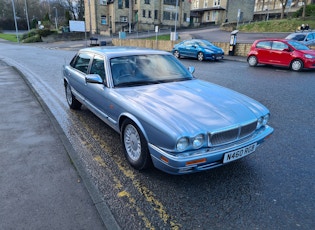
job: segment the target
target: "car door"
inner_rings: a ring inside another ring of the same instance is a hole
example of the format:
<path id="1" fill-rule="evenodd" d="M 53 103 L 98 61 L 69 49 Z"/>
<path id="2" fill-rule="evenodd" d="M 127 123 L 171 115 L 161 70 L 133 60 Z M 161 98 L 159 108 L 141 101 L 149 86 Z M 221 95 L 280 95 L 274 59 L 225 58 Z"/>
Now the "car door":
<path id="1" fill-rule="evenodd" d="M 84 100 L 88 94 L 88 90 L 86 86 L 86 74 L 87 76 L 89 70 L 89 66 L 93 56 L 92 54 L 85 52 L 83 52 L 78 54 L 70 64 L 71 68 L 67 71 L 66 75 L 73 92 Z"/>
<path id="2" fill-rule="evenodd" d="M 196 58 L 199 51 L 199 44 L 196 42 L 190 42 L 189 57 L 191 57 Z"/>
<path id="3" fill-rule="evenodd" d="M 292 59 L 291 54 L 291 52 L 288 45 L 281 41 L 273 41 L 270 53 L 271 63 L 277 65 L 285 66 L 289 66 Z"/>
<path id="4" fill-rule="evenodd" d="M 256 48 L 257 56 L 259 64 L 260 63 L 269 64 L 271 63 L 270 56 L 271 46 L 272 42 L 270 41 L 261 41 L 257 43 Z"/>
<path id="5" fill-rule="evenodd" d="M 191 42 L 187 41 L 183 42 L 179 47 L 179 51 L 181 56 L 187 56 L 185 57 L 189 56 L 189 52 L 191 51 L 189 51 L 191 48 Z"/>
<path id="6" fill-rule="evenodd" d="M 108 104 L 109 106 L 108 97 L 108 92 L 106 76 L 105 65 L 104 57 L 100 55 L 94 55 L 93 59 L 91 62 L 89 70 L 89 74 L 95 74 L 99 75 L 102 81 L 100 82 L 92 82 L 86 81 L 86 86 L 88 94 L 86 96 L 86 103 L 93 107 L 94 112 L 96 112 L 103 117 L 107 118 L 108 114 Z"/>

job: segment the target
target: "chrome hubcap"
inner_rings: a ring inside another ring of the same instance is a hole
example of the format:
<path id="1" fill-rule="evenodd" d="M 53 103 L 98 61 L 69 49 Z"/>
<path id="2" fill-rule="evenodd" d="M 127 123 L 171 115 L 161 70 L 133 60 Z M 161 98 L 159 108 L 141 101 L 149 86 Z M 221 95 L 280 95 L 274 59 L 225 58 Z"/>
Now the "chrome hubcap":
<path id="1" fill-rule="evenodd" d="M 128 124 L 125 129 L 124 136 L 124 142 L 127 154 L 133 161 L 137 161 L 140 157 L 141 153 L 141 142 L 139 134 L 137 130 L 133 125 L 129 124 Z"/>
<path id="2" fill-rule="evenodd" d="M 72 100 L 72 95 L 71 90 L 69 85 L 67 85 L 66 90 L 66 95 L 67 101 L 71 106 Z"/>

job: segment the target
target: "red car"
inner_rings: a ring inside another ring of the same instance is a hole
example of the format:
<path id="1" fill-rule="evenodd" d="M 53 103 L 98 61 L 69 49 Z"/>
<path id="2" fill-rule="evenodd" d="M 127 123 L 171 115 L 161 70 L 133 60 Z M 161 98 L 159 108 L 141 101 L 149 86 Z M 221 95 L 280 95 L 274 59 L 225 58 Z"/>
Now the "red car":
<path id="1" fill-rule="evenodd" d="M 279 66 L 285 66 L 290 68 L 295 71 L 300 71 L 304 68 L 315 69 L 315 50 L 312 50 L 306 46 L 296 41 L 283 39 L 263 39 L 259 40 L 256 40 L 251 47 L 250 51 L 247 56 L 247 61 L 250 66 L 255 66 L 258 64 L 267 64 Z"/>

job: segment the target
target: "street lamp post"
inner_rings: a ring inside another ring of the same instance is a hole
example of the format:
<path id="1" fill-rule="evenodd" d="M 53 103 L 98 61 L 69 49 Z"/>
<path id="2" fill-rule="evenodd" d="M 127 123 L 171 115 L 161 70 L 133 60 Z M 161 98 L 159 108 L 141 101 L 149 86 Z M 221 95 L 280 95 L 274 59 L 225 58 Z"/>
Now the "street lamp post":
<path id="1" fill-rule="evenodd" d="M 27 2 L 26 0 L 25 1 L 25 12 L 27 21 L 28 31 L 30 31 L 30 26 L 28 13 Z"/>
<path id="2" fill-rule="evenodd" d="M 16 16 L 15 7 L 14 0 L 12 0 L 12 4 L 14 17 L 16 31 L 16 35 L 18 43 L 19 43 L 18 28 Z"/>
<path id="3" fill-rule="evenodd" d="M 56 31 L 58 31 L 58 25 L 57 20 L 58 16 L 58 12 L 56 7 L 52 7 L 55 9 L 55 21 Z"/>

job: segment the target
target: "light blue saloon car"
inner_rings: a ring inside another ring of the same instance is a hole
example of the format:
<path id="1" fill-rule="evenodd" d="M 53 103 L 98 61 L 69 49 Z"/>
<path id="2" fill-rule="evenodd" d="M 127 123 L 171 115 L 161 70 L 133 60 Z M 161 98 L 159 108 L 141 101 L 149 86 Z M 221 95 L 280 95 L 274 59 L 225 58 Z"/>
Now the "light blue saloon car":
<path id="1" fill-rule="evenodd" d="M 193 39 L 191 40 L 186 40 L 179 43 L 175 45 L 174 46 L 172 50 L 173 55 L 178 58 L 184 57 L 188 57 L 198 59 L 199 61 L 210 60 L 214 61 L 217 60 L 222 60 L 224 57 L 224 52 L 221 48 L 214 45 L 210 42 L 206 40 L 197 39 Z"/>
<path id="2" fill-rule="evenodd" d="M 66 99 L 71 109 L 79 109 L 83 104 L 108 125 L 120 134 L 126 158 L 135 169 L 142 170 L 153 164 L 156 168 L 171 174 L 184 174 L 202 171 L 223 165 L 253 153 L 260 144 L 273 133 L 273 128 L 267 125 L 270 115 L 268 109 L 258 102 L 244 95 L 208 82 L 196 79 L 193 75 L 194 67 L 187 68 L 170 53 L 162 51 L 131 47 L 95 47 L 80 50 L 74 57 L 69 65 L 63 67 L 64 82 Z"/>

